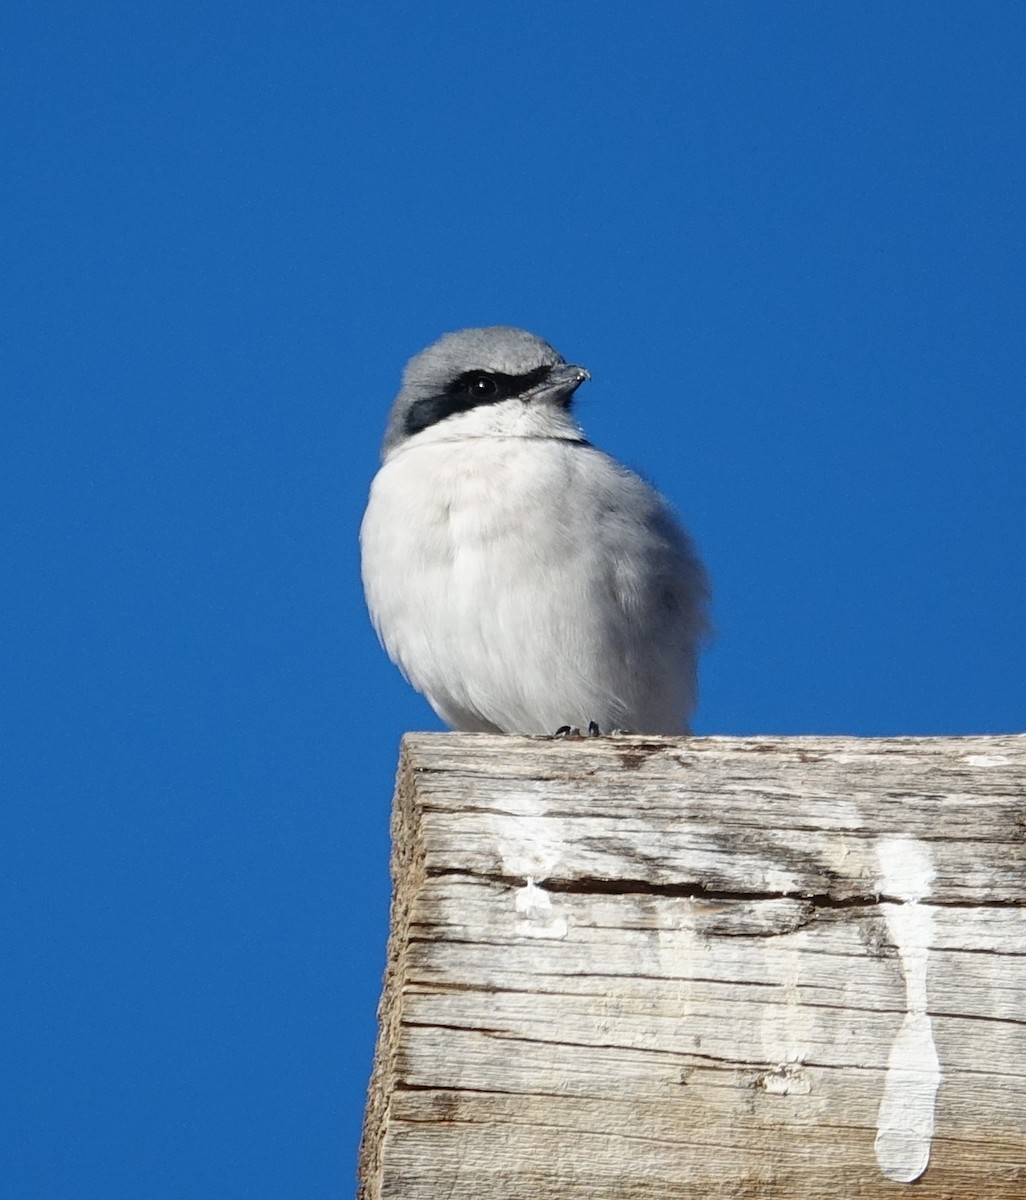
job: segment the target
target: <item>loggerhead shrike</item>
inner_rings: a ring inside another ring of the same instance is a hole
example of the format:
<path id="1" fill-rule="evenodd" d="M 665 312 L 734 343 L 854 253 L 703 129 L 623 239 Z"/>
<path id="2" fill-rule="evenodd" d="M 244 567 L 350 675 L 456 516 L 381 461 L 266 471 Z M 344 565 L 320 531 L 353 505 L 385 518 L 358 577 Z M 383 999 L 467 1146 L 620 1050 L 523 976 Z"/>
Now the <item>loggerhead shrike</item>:
<path id="1" fill-rule="evenodd" d="M 464 731 L 543 734 L 590 726 L 591 732 L 685 733 L 696 700 L 698 647 L 707 631 L 708 579 L 690 539 L 664 501 L 645 481 L 587 442 L 569 409 L 577 387 L 590 376 L 583 367 L 568 364 L 549 344 L 524 330 L 499 326 L 450 333 L 409 361 L 389 418 L 382 454 L 361 529 L 362 576 L 371 619 L 388 655 L 449 726 Z"/>

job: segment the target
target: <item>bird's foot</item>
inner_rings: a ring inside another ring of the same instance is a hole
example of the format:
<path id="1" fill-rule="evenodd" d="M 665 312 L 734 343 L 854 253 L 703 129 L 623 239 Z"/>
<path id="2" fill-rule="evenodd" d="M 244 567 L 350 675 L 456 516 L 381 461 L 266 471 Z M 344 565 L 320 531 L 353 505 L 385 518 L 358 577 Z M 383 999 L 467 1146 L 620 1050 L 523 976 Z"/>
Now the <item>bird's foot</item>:
<path id="1" fill-rule="evenodd" d="M 558 728 L 552 736 L 557 739 L 563 739 L 580 738 L 582 734 L 581 730 L 578 726 L 564 725 Z M 601 731 L 598 723 L 593 720 L 588 723 L 586 737 L 593 738 L 601 736 Z"/>

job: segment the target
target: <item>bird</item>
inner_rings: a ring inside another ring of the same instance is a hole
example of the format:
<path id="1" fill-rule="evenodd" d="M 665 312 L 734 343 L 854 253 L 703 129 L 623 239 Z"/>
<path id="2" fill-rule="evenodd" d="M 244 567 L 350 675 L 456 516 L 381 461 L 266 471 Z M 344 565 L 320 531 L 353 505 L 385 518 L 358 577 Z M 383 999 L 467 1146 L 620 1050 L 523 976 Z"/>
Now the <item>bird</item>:
<path id="1" fill-rule="evenodd" d="M 575 392 L 590 376 L 586 368 L 568 363 L 550 344 L 524 329 L 489 325 L 446 334 L 408 361 L 387 421 L 380 466 L 374 477 L 360 531 L 362 581 L 371 621 L 388 656 L 451 729 L 466 732 L 541 735 L 589 733 L 686 734 L 697 699 L 697 659 L 710 629 L 708 576 L 693 542 L 663 497 L 641 477 L 590 443 L 572 413 Z M 644 421 L 644 392 L 654 377 L 643 372 L 631 417 Z"/>

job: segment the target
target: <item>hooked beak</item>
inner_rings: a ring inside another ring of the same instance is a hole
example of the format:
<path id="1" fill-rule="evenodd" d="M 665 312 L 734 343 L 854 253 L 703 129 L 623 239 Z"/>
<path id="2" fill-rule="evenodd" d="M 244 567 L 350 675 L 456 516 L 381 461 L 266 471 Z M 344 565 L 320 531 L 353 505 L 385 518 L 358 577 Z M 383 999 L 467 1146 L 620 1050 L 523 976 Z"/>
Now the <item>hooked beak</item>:
<path id="1" fill-rule="evenodd" d="M 561 404 L 564 408 L 569 406 L 573 394 L 582 383 L 590 378 L 589 372 L 579 365 L 567 364 L 560 364 L 552 367 L 546 379 L 534 389 L 529 398 L 532 402 L 539 401 Z"/>

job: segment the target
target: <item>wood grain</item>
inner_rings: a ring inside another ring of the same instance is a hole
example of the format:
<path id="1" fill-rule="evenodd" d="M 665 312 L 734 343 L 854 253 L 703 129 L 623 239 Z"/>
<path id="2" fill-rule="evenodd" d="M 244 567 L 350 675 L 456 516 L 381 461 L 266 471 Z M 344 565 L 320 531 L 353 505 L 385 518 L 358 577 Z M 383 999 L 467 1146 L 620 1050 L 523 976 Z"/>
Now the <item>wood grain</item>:
<path id="1" fill-rule="evenodd" d="M 693 739 L 619 737 L 572 741 L 467 735 L 408 735 L 402 751 L 393 822 L 393 928 L 361 1162 L 363 1200 L 612 1200 L 731 1197 L 787 1200 L 894 1197 L 914 1187 L 916 1200 L 1026 1197 L 1026 737 Z"/>

